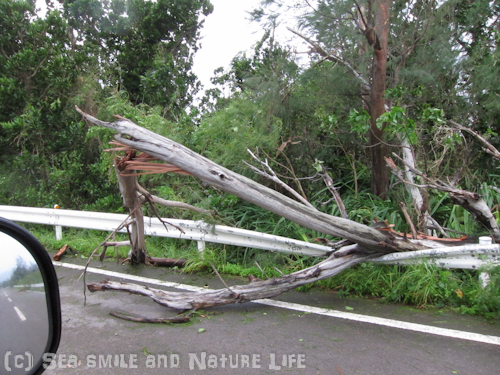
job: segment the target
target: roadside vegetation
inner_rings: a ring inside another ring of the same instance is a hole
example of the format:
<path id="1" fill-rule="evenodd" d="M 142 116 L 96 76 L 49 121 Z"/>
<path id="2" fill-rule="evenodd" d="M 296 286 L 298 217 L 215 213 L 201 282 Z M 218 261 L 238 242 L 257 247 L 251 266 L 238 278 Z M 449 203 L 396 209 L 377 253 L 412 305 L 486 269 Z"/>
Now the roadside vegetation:
<path id="1" fill-rule="evenodd" d="M 0 1 L 0 171 L 0 204 L 70 209 L 124 213 L 113 162 L 116 153 L 102 151 L 110 148 L 111 130 L 89 126 L 74 109 L 74 105 L 103 120 L 111 121 L 114 114 L 128 118 L 137 124 L 172 139 L 233 170 L 284 193 L 284 186 L 253 172 L 246 163 L 255 164 L 247 149 L 267 162 L 279 178 L 320 211 L 337 216 L 343 215 L 320 175 L 330 176 L 345 206 L 348 219 L 369 225 L 375 221 L 386 221 L 398 232 L 411 233 L 410 221 L 421 231 L 431 231 L 423 218 L 426 211 L 451 237 L 476 237 L 489 232 L 462 206 L 456 204 L 448 193 L 424 185 L 430 181 L 444 181 L 454 187 L 480 194 L 500 224 L 499 160 L 486 152 L 477 137 L 459 127 L 463 126 L 499 149 L 500 99 L 500 6 L 490 1 L 337 1 L 298 2 L 297 24 L 286 34 L 307 44 L 302 55 L 274 37 L 287 10 L 287 1 L 267 1 L 251 15 L 267 31 L 251 53 L 235 55 L 229 69 L 214 72 L 215 87 L 207 91 L 200 101 L 193 100 L 202 88 L 192 70 L 192 58 L 198 47 L 203 18 L 213 11 L 209 0 L 170 1 L 76 0 L 50 2 L 46 17 L 39 17 L 32 1 Z M 491 280 L 486 288 L 480 288 L 476 271 L 438 269 L 429 264 L 402 267 L 368 264 L 360 264 L 314 286 L 334 290 L 343 295 L 364 295 L 414 305 L 452 308 L 460 312 L 495 317 L 500 314 L 500 269 L 490 270 Z M 202 220 L 309 241 L 325 237 L 189 177 L 170 174 L 140 175 L 140 184 L 151 193 L 168 200 L 180 201 L 215 212 L 211 215 L 158 207 L 160 216 Z M 223 274 L 265 277 L 254 262 L 258 262 L 268 276 L 292 272 L 315 263 L 318 259 L 210 244 L 202 259 L 194 242 L 147 238 L 147 252 L 153 256 L 189 259 L 185 272 L 211 272 L 210 262 Z M 55 241 L 51 228 L 28 226 L 51 252 L 67 244 L 86 258 L 106 236 L 102 232 L 65 229 L 63 241 Z M 413 166 L 424 174 L 414 178 L 422 199 L 417 205 L 414 191 L 389 173 L 382 157 L 404 158 L 404 150 L 411 150 Z M 391 18 L 380 24 L 380 7 L 390 7 Z M 405 202 L 411 219 L 406 218 L 399 202 Z M 383 61 L 388 65 L 378 72 L 372 67 Z M 121 248 L 118 255 L 124 259 L 128 250 Z"/>

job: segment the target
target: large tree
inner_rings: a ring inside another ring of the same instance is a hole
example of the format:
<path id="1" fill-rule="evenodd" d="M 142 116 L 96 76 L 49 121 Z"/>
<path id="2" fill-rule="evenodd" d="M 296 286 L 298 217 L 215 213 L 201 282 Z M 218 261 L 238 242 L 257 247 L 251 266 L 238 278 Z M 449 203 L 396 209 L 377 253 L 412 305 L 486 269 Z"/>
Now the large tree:
<path id="1" fill-rule="evenodd" d="M 388 91 L 401 87 L 408 88 L 406 100 L 411 100 L 412 90 L 424 84 L 438 86 L 431 95 L 442 94 L 443 84 L 451 80 L 445 77 L 452 73 L 452 67 L 457 54 L 452 52 L 452 29 L 445 26 L 450 12 L 450 5 L 433 1 L 425 2 L 377 0 L 356 1 L 348 0 L 336 1 L 323 0 L 314 2 L 299 2 L 302 6 L 302 12 L 299 16 L 299 28 L 293 28 L 289 30 L 308 44 L 312 68 L 331 62 L 330 69 L 344 73 L 344 79 L 339 74 L 330 91 L 338 94 L 358 95 L 358 112 L 365 110 L 369 115 L 369 129 L 368 134 L 372 176 L 372 193 L 385 198 L 388 188 L 389 176 L 384 159 L 388 154 L 388 144 L 393 144 L 394 131 L 388 131 L 391 125 L 387 120 L 386 111 L 390 111 L 393 104 Z M 274 4 L 280 5 L 277 11 L 270 7 L 272 20 L 278 18 L 285 5 L 283 1 L 265 1 L 265 5 Z M 264 9 L 253 12 L 256 19 L 263 20 Z"/>
<path id="2" fill-rule="evenodd" d="M 193 55 L 198 47 L 201 14 L 209 14 L 213 8 L 208 0 L 172 1 L 117 0 L 107 1 L 85 0 L 47 1 L 47 14 L 43 17 L 38 16 L 34 1 L 14 1 L 0 0 L 0 25 L 3 31 L 0 40 L 0 160 L 2 166 L 0 196 L 4 202 L 34 206 L 58 203 L 68 208 L 81 208 L 117 193 L 106 172 L 110 164 L 103 162 L 99 146 L 107 136 L 101 132 L 88 132 L 88 127 L 74 114 L 73 107 L 77 103 L 88 110 L 105 112 L 115 96 L 125 97 L 137 105 L 145 103 L 161 108 L 160 115 L 165 118 L 176 119 L 183 115 L 200 85 L 191 70 Z"/>
<path id="3" fill-rule="evenodd" d="M 198 88 L 197 79 L 191 70 L 193 55 L 198 48 L 199 30 L 202 24 L 201 16 L 210 14 L 213 8 L 209 0 L 187 0 L 182 2 L 171 0 L 148 1 L 142 0 L 64 0 L 64 13 L 74 37 L 73 44 L 75 48 L 86 48 L 88 54 L 94 54 L 98 60 L 98 65 L 102 72 L 101 78 L 105 85 L 117 86 L 126 91 L 133 103 L 144 103 L 163 106 L 167 114 L 178 115 L 191 101 Z"/>

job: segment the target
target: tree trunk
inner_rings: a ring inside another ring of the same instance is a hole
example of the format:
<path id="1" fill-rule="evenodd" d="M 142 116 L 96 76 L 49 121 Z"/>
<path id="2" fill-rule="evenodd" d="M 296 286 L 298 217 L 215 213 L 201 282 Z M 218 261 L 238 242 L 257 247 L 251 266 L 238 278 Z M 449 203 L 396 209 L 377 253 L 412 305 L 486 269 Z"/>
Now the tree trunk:
<path id="1" fill-rule="evenodd" d="M 372 74 L 372 80 L 370 98 L 370 110 L 371 124 L 370 139 L 372 162 L 372 193 L 384 199 L 385 199 L 388 189 L 389 177 L 389 172 L 386 166 L 385 159 L 387 156 L 387 147 L 384 141 L 384 131 L 385 125 L 377 126 L 377 120 L 386 110 L 384 97 L 386 86 L 387 53 L 390 10 L 390 0 L 376 0 L 374 3 L 374 28 L 375 36 L 373 44 L 374 53 L 373 57 Z"/>
<path id="2" fill-rule="evenodd" d="M 320 263 L 309 268 L 273 279 L 253 281 L 246 285 L 240 285 L 214 290 L 205 290 L 198 292 L 170 292 L 135 284 L 110 281 L 87 284 L 90 292 L 110 290 L 121 291 L 150 297 L 159 304 L 177 310 L 196 310 L 221 305 L 236 303 L 242 303 L 265 298 L 272 298 L 303 285 L 323 279 L 329 278 L 354 265 L 371 259 L 374 255 L 351 254 L 338 259 L 332 256 Z"/>
<path id="3" fill-rule="evenodd" d="M 143 214 L 139 198 L 136 193 L 137 177 L 133 172 L 129 171 L 120 172 L 120 162 L 115 159 L 115 168 L 120 190 L 123 200 L 124 207 L 126 207 L 132 215 L 133 221 L 130 225 L 129 233 L 131 249 L 130 260 L 130 264 L 144 264 L 146 260 L 146 256 L 144 230 L 144 223 Z"/>
<path id="4" fill-rule="evenodd" d="M 403 251 L 414 250 L 423 247 L 408 242 L 403 238 L 395 237 L 388 232 L 367 226 L 354 221 L 329 215 L 304 205 L 288 197 L 227 169 L 198 154 L 182 145 L 136 125 L 129 120 L 121 118 L 113 123 L 103 122 L 77 109 L 87 120 L 95 124 L 113 129 L 118 133 L 115 137 L 119 142 L 179 167 L 208 184 L 268 210 L 305 227 L 330 235 L 347 239 L 359 245 L 359 251 L 368 253 L 385 254 L 397 251 Z"/>

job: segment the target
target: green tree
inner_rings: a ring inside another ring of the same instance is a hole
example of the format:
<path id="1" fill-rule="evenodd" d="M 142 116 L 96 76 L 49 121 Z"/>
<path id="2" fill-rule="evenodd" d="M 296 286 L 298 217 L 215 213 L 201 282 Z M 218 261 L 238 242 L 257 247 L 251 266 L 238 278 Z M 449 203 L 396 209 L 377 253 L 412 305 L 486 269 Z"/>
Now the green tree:
<path id="1" fill-rule="evenodd" d="M 444 70 L 453 63 L 454 56 L 451 41 L 451 29 L 444 27 L 449 10 L 448 4 L 443 5 L 435 1 L 425 2 L 374 0 L 359 2 L 350 0 L 336 1 L 322 0 L 314 3 L 302 2 L 303 12 L 299 17 L 300 31 L 292 30 L 294 34 L 310 45 L 311 63 L 317 66 L 331 62 L 330 68 L 343 72 L 344 79 L 339 79 L 332 88 L 331 92 L 352 94 L 357 91 L 358 102 L 357 107 L 358 112 L 365 111 L 370 115 L 370 124 L 368 133 L 372 174 L 372 192 L 382 197 L 386 196 L 389 178 L 384 158 L 388 155 L 388 144 L 390 140 L 386 132 L 387 122 L 378 120 L 392 105 L 386 94 L 388 88 L 392 89 L 402 85 L 408 86 L 410 92 L 424 81 L 432 81 L 433 85 L 447 81 L 441 77 Z M 272 14 L 272 7 L 267 9 L 271 11 L 270 19 L 276 19 L 285 8 L 285 3 L 281 1 L 264 1 L 265 5 L 279 5 L 276 12 Z M 263 19 L 265 10 L 258 10 L 254 14 L 257 19 Z M 345 79 L 352 76 L 356 82 L 354 86 L 351 78 Z M 439 56 L 434 55 L 439 50 Z"/>
<path id="2" fill-rule="evenodd" d="M 28 205 L 52 205 L 56 202 L 67 208 L 81 208 L 96 202 L 109 202 L 108 196 L 119 194 L 110 170 L 111 162 L 102 153 L 103 144 L 111 137 L 108 133 L 88 128 L 74 109 L 75 104 L 93 113 L 106 112 L 107 98 L 118 92 L 139 106 L 144 103 L 160 107 L 163 118 L 187 117 L 184 112 L 199 84 L 191 71 L 192 57 L 198 46 L 199 15 L 210 13 L 212 8 L 208 0 L 178 2 L 162 0 L 156 2 L 137 0 L 96 1 L 92 0 L 61 1 L 62 8 L 50 5 L 45 18 L 38 17 L 34 7 L 34 1 L 14 1 L 0 0 L 0 25 L 4 31 L 0 37 L 0 161 L 2 168 L 0 178 L 0 198 L 6 203 Z"/>
<path id="3" fill-rule="evenodd" d="M 186 106 L 190 104 L 199 87 L 197 78 L 191 71 L 193 55 L 198 48 L 199 30 L 202 24 L 199 19 L 202 14 L 206 16 L 212 12 L 213 7 L 208 0 L 189 0 L 185 1 L 165 0 L 152 1 L 138 0 L 64 0 L 64 13 L 75 39 L 72 44 L 77 48 L 85 49 L 87 53 L 95 56 L 104 86 L 118 87 L 126 91 L 134 104 L 146 103 L 152 106 L 159 105 L 165 108 L 165 114 L 178 116 Z"/>

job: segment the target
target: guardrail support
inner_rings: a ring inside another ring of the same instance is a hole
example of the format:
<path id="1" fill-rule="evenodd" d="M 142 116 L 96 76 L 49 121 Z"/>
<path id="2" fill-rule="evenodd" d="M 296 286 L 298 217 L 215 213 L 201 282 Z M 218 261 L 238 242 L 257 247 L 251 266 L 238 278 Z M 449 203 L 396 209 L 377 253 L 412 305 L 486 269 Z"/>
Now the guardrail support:
<path id="1" fill-rule="evenodd" d="M 204 251 L 206 247 L 206 242 L 201 240 L 200 240 L 198 241 L 197 242 L 198 250 L 203 256 Z"/>
<path id="2" fill-rule="evenodd" d="M 490 274 L 487 272 L 481 272 L 479 275 L 479 282 L 481 287 L 484 288 L 487 286 L 490 280 Z M 491 245 L 492 243 L 492 238 L 487 236 L 481 236 L 483 237 L 479 237 L 479 244 L 482 245 Z"/>
<path id="3" fill-rule="evenodd" d="M 62 226 L 58 225 L 55 225 L 55 236 L 56 240 L 61 240 L 62 238 Z M 54 205 L 54 209 L 59 209 L 60 207 L 60 205 L 56 204 Z"/>
<path id="4" fill-rule="evenodd" d="M 56 240 L 61 240 L 62 238 L 62 227 L 60 225 L 56 225 L 55 228 L 55 236 Z"/>

